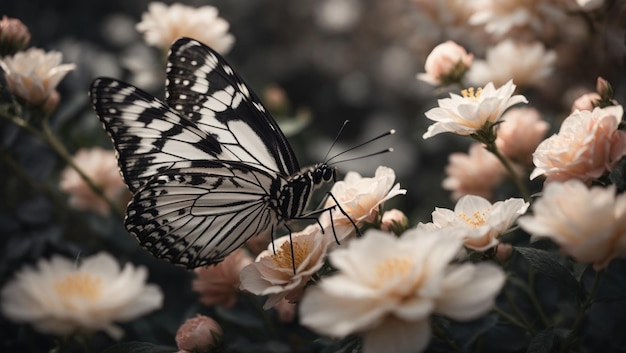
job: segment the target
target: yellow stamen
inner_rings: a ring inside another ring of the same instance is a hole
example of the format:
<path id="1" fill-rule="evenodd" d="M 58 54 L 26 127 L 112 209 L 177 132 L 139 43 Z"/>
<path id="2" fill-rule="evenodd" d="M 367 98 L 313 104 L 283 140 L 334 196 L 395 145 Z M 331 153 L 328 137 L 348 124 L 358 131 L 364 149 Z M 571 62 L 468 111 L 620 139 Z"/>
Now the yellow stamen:
<path id="1" fill-rule="evenodd" d="M 293 247 L 293 251 L 294 253 L 292 257 L 291 245 L 289 241 L 285 241 L 276 252 L 276 254 L 272 255 L 272 260 L 277 267 L 281 268 L 285 268 L 292 269 L 295 262 L 295 268 L 297 269 L 303 261 L 304 261 L 311 251 L 311 243 L 308 241 L 298 241 L 294 238 Z M 291 261 L 293 256 L 293 262 Z"/>
<path id="2" fill-rule="evenodd" d="M 94 300 L 99 298 L 101 294 L 102 284 L 102 279 L 94 276 L 88 273 L 76 272 L 65 276 L 64 278 L 54 283 L 54 288 L 58 296 L 63 298 L 76 297 L 90 300 Z"/>
<path id="3" fill-rule="evenodd" d="M 474 87 L 470 87 L 461 91 L 461 95 L 465 98 L 469 100 L 474 102 L 477 101 L 482 93 L 482 88 L 475 89 Z"/>
<path id="4" fill-rule="evenodd" d="M 482 211 L 476 211 L 470 216 L 464 213 L 459 213 L 457 214 L 459 218 L 460 218 L 464 221 L 471 226 L 476 227 L 483 225 L 486 221 L 487 214 L 489 210 L 488 208 L 487 210 L 480 212 Z"/>
<path id="5" fill-rule="evenodd" d="M 411 258 L 407 257 L 395 257 L 393 258 L 389 258 L 377 263 L 376 266 L 376 275 L 379 280 L 379 283 L 384 283 L 388 279 L 395 276 L 404 275 L 408 273 L 412 267 L 412 263 Z"/>

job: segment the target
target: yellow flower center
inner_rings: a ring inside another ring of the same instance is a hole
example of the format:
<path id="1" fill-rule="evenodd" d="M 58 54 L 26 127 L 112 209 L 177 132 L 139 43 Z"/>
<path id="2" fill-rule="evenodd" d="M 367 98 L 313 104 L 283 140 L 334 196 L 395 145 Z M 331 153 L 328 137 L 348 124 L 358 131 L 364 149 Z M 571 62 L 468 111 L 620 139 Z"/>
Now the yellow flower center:
<path id="1" fill-rule="evenodd" d="M 482 92 L 482 88 L 475 89 L 474 87 L 470 87 L 461 91 L 461 95 L 465 98 L 473 102 L 476 102 L 479 98 Z"/>
<path id="2" fill-rule="evenodd" d="M 75 273 L 69 274 L 60 280 L 54 283 L 54 288 L 58 296 L 65 299 L 72 298 L 80 298 L 90 300 L 94 300 L 99 298 L 101 294 L 102 284 L 102 279 L 94 276 L 88 273 L 77 272 Z"/>
<path id="3" fill-rule="evenodd" d="M 484 211 L 476 211 L 470 216 L 469 216 L 465 213 L 458 213 L 457 216 L 464 221 L 469 225 L 473 227 L 477 227 L 482 225 L 485 224 L 487 216 L 489 209 L 488 209 Z"/>
<path id="4" fill-rule="evenodd" d="M 292 252 L 291 246 L 289 241 L 285 241 L 280 247 L 277 251 L 276 254 L 272 255 L 272 260 L 277 267 L 282 268 L 287 268 L 292 269 L 295 263 L 295 268 L 298 268 L 303 261 L 307 258 L 311 251 L 311 243 L 308 241 L 296 241 L 294 238 L 293 243 L 293 255 Z"/>
<path id="5" fill-rule="evenodd" d="M 405 275 L 411 270 L 413 263 L 409 257 L 396 257 L 392 258 L 389 258 L 377 263 L 375 269 L 376 273 L 379 283 L 383 283 L 390 278 Z"/>

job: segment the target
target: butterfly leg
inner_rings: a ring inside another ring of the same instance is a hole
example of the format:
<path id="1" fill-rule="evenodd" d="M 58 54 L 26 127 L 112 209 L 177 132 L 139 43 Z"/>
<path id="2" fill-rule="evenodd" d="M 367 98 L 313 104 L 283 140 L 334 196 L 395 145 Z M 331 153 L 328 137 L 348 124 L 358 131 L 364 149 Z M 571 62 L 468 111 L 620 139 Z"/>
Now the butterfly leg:
<path id="1" fill-rule="evenodd" d="M 289 234 L 289 239 L 291 255 L 292 264 L 293 274 L 296 275 L 296 269 L 294 251 L 292 233 L 292 231 L 286 224 L 285 227 L 288 230 Z"/>
<path id="2" fill-rule="evenodd" d="M 356 223 L 354 221 L 345 211 L 341 206 L 337 199 L 335 197 L 331 192 L 326 193 L 335 201 L 335 205 L 340 211 L 350 222 L 354 228 L 357 234 L 357 238 L 362 236 L 362 234 Z M 332 215 L 331 217 L 331 224 L 332 222 Z"/>

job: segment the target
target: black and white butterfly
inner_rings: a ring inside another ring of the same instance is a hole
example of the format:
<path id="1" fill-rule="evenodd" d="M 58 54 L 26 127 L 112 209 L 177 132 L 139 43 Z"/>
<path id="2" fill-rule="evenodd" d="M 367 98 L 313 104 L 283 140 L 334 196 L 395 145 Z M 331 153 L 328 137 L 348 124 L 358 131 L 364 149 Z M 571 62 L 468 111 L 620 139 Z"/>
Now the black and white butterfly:
<path id="1" fill-rule="evenodd" d="M 140 244 L 157 257 L 191 268 L 220 262 L 230 253 L 241 246 L 252 236 L 273 231 L 290 220 L 306 217 L 305 210 L 313 192 L 318 186 L 335 180 L 335 168 L 324 162 L 301 170 L 291 147 L 277 124 L 257 97 L 219 54 L 196 40 L 182 37 L 173 44 L 168 57 L 165 102 L 129 84 L 111 78 L 98 78 L 92 84 L 90 93 L 94 108 L 113 141 L 124 180 L 134 196 L 127 209 L 125 224 L 127 230 L 139 240 Z"/>

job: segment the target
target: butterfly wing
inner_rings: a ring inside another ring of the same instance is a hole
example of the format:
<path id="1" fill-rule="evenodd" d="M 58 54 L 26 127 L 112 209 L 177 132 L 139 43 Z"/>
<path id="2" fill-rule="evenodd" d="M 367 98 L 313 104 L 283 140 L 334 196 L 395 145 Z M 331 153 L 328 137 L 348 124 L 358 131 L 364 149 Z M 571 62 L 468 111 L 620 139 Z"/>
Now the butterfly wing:
<path id="1" fill-rule="evenodd" d="M 167 63 L 166 98 L 167 104 L 186 118 L 195 123 L 198 128 L 213 134 L 222 147 L 230 152 L 235 159 L 264 170 L 288 176 L 300 170 L 295 156 L 288 142 L 275 121 L 258 98 L 241 78 L 219 54 L 197 41 L 189 38 L 181 38 L 172 45 Z"/>
<path id="2" fill-rule="evenodd" d="M 118 155 L 118 160 L 125 182 L 134 194 L 153 177 L 176 166 L 181 167 L 189 167 L 196 161 L 214 160 L 223 154 L 223 149 L 214 137 L 199 129 L 190 121 L 181 116 L 162 101 L 133 86 L 118 80 L 106 78 L 99 78 L 92 83 L 90 94 L 94 108 L 111 138 Z"/>
<path id="3" fill-rule="evenodd" d="M 275 212 L 266 202 L 266 197 L 270 192 L 269 188 L 279 180 L 264 171 L 236 162 L 227 164 L 220 162 L 208 161 L 198 166 L 166 171 L 149 181 L 134 197 L 128 208 L 126 222 L 126 226 L 129 232 L 137 237 L 142 245 L 156 256 L 190 268 L 220 262 L 227 255 L 244 244 L 250 237 L 272 229 L 278 224 Z"/>

